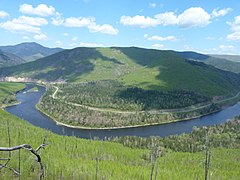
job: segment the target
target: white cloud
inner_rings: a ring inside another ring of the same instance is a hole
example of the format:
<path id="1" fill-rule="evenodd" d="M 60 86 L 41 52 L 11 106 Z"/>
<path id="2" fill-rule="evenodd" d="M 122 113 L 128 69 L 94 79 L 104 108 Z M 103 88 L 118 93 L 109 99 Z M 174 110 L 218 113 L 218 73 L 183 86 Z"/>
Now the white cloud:
<path id="1" fill-rule="evenodd" d="M 92 32 L 100 32 L 104 34 L 107 34 L 114 35 L 118 34 L 119 30 L 118 32 L 118 29 L 114 28 L 110 25 L 106 24 L 102 25 L 98 25 L 94 23 L 95 24 L 93 24 L 89 26 L 88 27 L 91 33 Z"/>
<path id="2" fill-rule="evenodd" d="M 161 13 L 154 16 L 156 19 L 159 25 L 165 25 L 163 26 L 172 25 L 177 25 L 179 21 L 178 18 L 174 13 L 175 12 L 164 12 L 166 13 Z"/>
<path id="3" fill-rule="evenodd" d="M 157 26 L 158 24 L 157 20 L 153 18 L 149 17 L 139 16 L 141 15 L 137 15 L 133 17 L 127 16 L 121 16 L 120 22 L 124 25 L 127 26 L 138 26 L 142 28 L 150 27 L 153 26 Z"/>
<path id="4" fill-rule="evenodd" d="M 239 32 L 235 32 L 231 34 L 227 35 L 227 40 L 234 41 L 240 41 L 240 30 Z"/>
<path id="5" fill-rule="evenodd" d="M 64 26 L 69 27 L 86 27 L 94 23 L 95 19 L 96 18 L 88 17 L 90 18 L 75 17 L 68 17 L 70 18 L 66 18 L 64 22 Z"/>
<path id="6" fill-rule="evenodd" d="M 4 18 L 9 16 L 10 15 L 6 12 L 2 10 L 0 12 L 0 18 Z"/>
<path id="7" fill-rule="evenodd" d="M 171 36 L 163 37 L 156 35 L 153 36 L 148 38 L 148 40 L 152 40 L 165 41 L 175 41 L 178 39 L 174 36 Z"/>
<path id="8" fill-rule="evenodd" d="M 228 35 L 227 35 L 226 39 L 232 41 L 240 41 L 240 16 L 237 16 L 235 17 L 233 22 L 228 22 L 228 26 L 229 24 L 231 28 L 231 30 L 234 32 L 232 33 Z"/>
<path id="9" fill-rule="evenodd" d="M 38 34 L 34 36 L 34 39 L 39 40 L 44 40 L 44 41 L 48 39 L 48 37 L 44 34 L 40 33 L 42 34 Z"/>
<path id="10" fill-rule="evenodd" d="M 34 8 L 32 5 L 28 4 L 24 4 L 20 5 L 19 11 L 24 14 L 38 15 L 41 16 L 52 16 L 56 14 L 56 12 L 55 8 L 51 6 L 47 6 L 46 4 L 40 4 L 36 7 Z"/>
<path id="11" fill-rule="evenodd" d="M 213 16 L 211 17 L 219 17 L 227 15 L 228 13 L 232 11 L 232 9 L 230 8 L 226 8 L 224 9 L 220 9 L 222 10 L 216 9 L 213 10 L 211 15 Z"/>
<path id="12" fill-rule="evenodd" d="M 183 12 L 183 13 L 178 16 L 178 21 L 179 19 L 178 25 L 181 27 L 187 28 L 192 27 L 203 27 L 209 24 L 211 16 L 203 9 L 199 7 L 191 7 Z"/>
<path id="13" fill-rule="evenodd" d="M 231 45 L 220 45 L 219 47 L 222 52 L 230 54 L 229 53 L 235 52 L 235 47 Z"/>
<path id="14" fill-rule="evenodd" d="M 68 27 L 77 27 L 79 28 L 84 27 L 88 28 L 90 32 L 94 33 L 99 32 L 105 34 L 115 35 L 119 33 L 118 29 L 115 28 L 108 24 L 106 24 L 100 25 L 96 24 L 95 19 L 94 17 L 70 17 L 65 19 L 60 17 L 61 18 L 55 19 L 57 18 L 52 18 L 52 23 L 55 25 L 62 25 Z"/>
<path id="15" fill-rule="evenodd" d="M 157 49 L 165 49 L 163 44 L 154 44 L 151 46 Z"/>
<path id="16" fill-rule="evenodd" d="M 69 34 L 67 33 L 63 33 L 64 36 L 69 36 Z"/>
<path id="17" fill-rule="evenodd" d="M 52 23 L 53 25 L 58 26 L 62 25 L 64 21 L 64 19 L 61 15 L 61 14 L 57 12 L 56 15 L 56 17 L 52 18 L 51 17 Z"/>
<path id="18" fill-rule="evenodd" d="M 157 4 L 156 6 L 156 3 L 149 3 L 149 7 L 152 8 L 156 8 Z"/>
<path id="19" fill-rule="evenodd" d="M 0 23 L 0 27 L 8 31 L 15 32 L 19 31 L 22 32 L 28 32 L 33 33 L 40 34 L 40 29 L 39 27 L 35 27 L 27 24 L 15 23 L 12 21 L 6 21 L 8 22 Z"/>
<path id="20" fill-rule="evenodd" d="M 104 47 L 104 45 L 103 44 L 91 43 L 86 43 L 82 42 L 78 45 L 84 47 Z"/>
<path id="21" fill-rule="evenodd" d="M 177 15 L 173 12 L 168 12 L 157 14 L 153 17 L 147 17 L 139 15 L 133 16 L 134 17 L 128 16 L 121 16 L 120 21 L 123 25 L 128 26 L 137 26 L 141 28 L 153 27 L 159 25 L 165 25 L 163 26 L 172 25 L 177 25 L 180 27 L 186 28 L 195 27 L 203 27 L 208 25 L 211 21 L 211 15 L 206 12 L 203 8 L 199 7 L 192 7 L 181 13 L 182 14 Z"/>
<path id="22" fill-rule="evenodd" d="M 144 34 L 144 38 L 147 38 L 149 35 L 148 34 Z"/>
<path id="23" fill-rule="evenodd" d="M 48 23 L 48 21 L 47 20 L 43 18 L 40 18 L 36 17 L 38 18 L 24 16 L 20 16 L 20 17 L 13 19 L 12 22 L 18 24 L 25 24 L 33 26 L 38 26 L 47 25 Z"/>
<path id="24" fill-rule="evenodd" d="M 235 31 L 240 31 L 240 16 L 237 16 L 235 17 L 233 22 L 228 22 L 228 25 L 230 25 L 232 31 L 237 32 Z"/>

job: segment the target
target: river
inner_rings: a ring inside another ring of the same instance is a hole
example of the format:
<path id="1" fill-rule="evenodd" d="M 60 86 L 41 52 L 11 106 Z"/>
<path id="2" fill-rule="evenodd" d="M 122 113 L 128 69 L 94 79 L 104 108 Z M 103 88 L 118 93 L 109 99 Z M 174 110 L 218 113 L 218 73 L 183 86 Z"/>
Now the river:
<path id="1" fill-rule="evenodd" d="M 47 129 L 57 134 L 70 136 L 74 136 L 88 139 L 96 137 L 102 139 L 115 136 L 139 136 L 144 137 L 155 136 L 159 136 L 163 137 L 171 135 L 176 135 L 184 133 L 191 133 L 193 126 L 199 127 L 220 124 L 232 118 L 237 115 L 240 115 L 240 103 L 230 106 L 218 112 L 198 118 L 195 118 L 190 120 L 158 125 L 142 127 L 130 128 L 122 129 L 100 130 L 78 129 L 70 128 L 57 125 L 54 121 L 36 109 L 35 106 L 39 100 L 46 90 L 43 86 L 39 86 L 39 92 L 25 92 L 30 89 L 36 85 L 27 85 L 26 89 L 16 94 L 17 100 L 21 102 L 20 104 L 8 107 L 5 110 L 12 114 L 17 116 L 23 119 L 36 126 Z"/>

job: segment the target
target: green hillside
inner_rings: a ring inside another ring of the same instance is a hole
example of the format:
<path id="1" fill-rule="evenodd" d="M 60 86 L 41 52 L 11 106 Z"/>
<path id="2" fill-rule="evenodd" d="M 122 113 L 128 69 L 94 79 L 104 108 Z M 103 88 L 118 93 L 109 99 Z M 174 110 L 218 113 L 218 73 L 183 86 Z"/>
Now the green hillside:
<path id="1" fill-rule="evenodd" d="M 236 73 L 240 73 L 240 56 L 236 55 L 206 55 L 194 52 L 188 51 L 184 52 L 177 52 L 180 56 L 186 59 L 198 61 L 203 62 L 206 64 L 211 65 L 215 67 L 223 70 L 232 72 Z"/>
<path id="2" fill-rule="evenodd" d="M 20 83 L 1 82 L 0 83 L 0 107 L 4 104 L 14 103 L 15 101 L 15 92 L 20 90 L 24 88 L 25 86 L 24 84 Z"/>
<path id="3" fill-rule="evenodd" d="M 240 55 L 220 55 L 210 54 L 209 56 L 215 57 L 218 58 L 224 59 L 235 62 L 240 62 Z"/>
<path id="4" fill-rule="evenodd" d="M 152 165 L 151 160 L 151 152 L 158 152 L 153 175 L 158 179 L 180 179 L 184 176 L 184 179 L 204 179 L 204 163 L 205 159 L 204 144 L 196 143 L 201 150 L 200 152 L 191 153 L 184 150 L 175 151 L 170 149 L 163 149 L 164 144 L 153 146 L 154 142 L 150 143 L 151 147 L 155 147 L 157 151 L 151 151 L 144 146 L 145 140 L 139 141 L 142 145 L 142 149 L 126 147 L 117 143 L 87 140 L 74 137 L 60 136 L 39 128 L 35 127 L 24 121 L 11 115 L 0 109 L 0 138 L 1 146 L 8 147 L 7 128 L 7 123 L 9 123 L 11 146 L 25 143 L 30 145 L 35 148 L 42 144 L 44 137 L 49 145 L 43 150 L 41 155 L 45 170 L 45 179 L 97 179 L 125 179 L 150 179 L 151 169 Z M 239 176 L 239 148 L 234 149 L 226 148 L 221 148 L 221 142 L 218 148 L 211 149 L 211 160 L 209 172 L 209 176 L 214 179 L 237 179 Z M 21 179 L 38 179 L 39 175 L 39 164 L 35 161 L 34 156 L 25 150 L 21 150 Z M 18 176 L 8 169 L 3 168 L 0 172 L 1 179 L 17 179 Z M 11 160 L 7 166 L 18 170 L 18 151 L 12 153 Z M 168 141 L 176 147 L 183 149 L 179 144 L 182 138 L 175 137 Z M 8 158 L 8 153 L 0 152 L 0 158 Z M 131 138 L 126 145 L 130 146 Z M 0 165 L 6 161 L 1 160 Z M 184 136 L 183 141 L 188 140 Z M 131 144 L 134 146 L 138 144 Z"/>
<path id="5" fill-rule="evenodd" d="M 26 61 L 15 55 L 10 53 L 4 52 L 0 50 L 0 67 L 5 67 L 15 65 L 21 64 L 26 62 Z"/>
<path id="6" fill-rule="evenodd" d="M 230 71 L 236 73 L 240 73 L 240 60 L 239 62 L 235 61 L 230 61 L 232 60 L 223 59 L 214 57 L 210 57 L 204 62 L 207 62 L 205 63 L 216 67 L 223 70 Z"/>
<path id="7" fill-rule="evenodd" d="M 186 179 L 203 179 L 205 172 L 205 143 L 204 139 L 207 132 L 212 134 L 209 137 L 211 144 L 211 160 L 209 170 L 209 176 L 213 179 L 236 179 L 240 176 L 239 167 L 239 129 L 240 121 L 237 119 L 226 124 L 208 128 L 195 128 L 193 134 L 177 136 L 172 136 L 165 138 L 153 137 L 147 138 L 127 137 L 113 140 L 123 144 L 111 142 L 92 140 L 87 140 L 74 137 L 60 136 L 43 129 L 33 126 L 23 120 L 16 117 L 0 109 L 0 147 L 4 147 L 15 146 L 21 144 L 30 144 L 34 149 L 43 143 L 44 139 L 47 145 L 41 154 L 41 158 L 45 171 L 45 175 L 44 179 L 48 180 L 57 179 L 136 179 L 150 179 L 152 171 L 152 178 L 157 179 Z M 4 152 L 0 151 L 0 174 L 1 179 L 17 179 L 18 175 L 8 168 L 3 168 L 1 165 L 6 163 L 8 156 L 11 160 L 7 163 L 7 167 L 19 170 L 19 160 L 20 158 L 21 179 L 39 179 L 40 171 L 39 165 L 32 154 L 23 148 L 20 153 L 18 151 L 12 152 L 10 156 L 8 152 Z M 5 87 L 0 96 L 3 97 L 8 93 L 2 93 L 4 91 L 16 91 L 20 88 L 19 84 L 2 83 Z"/>
<path id="8" fill-rule="evenodd" d="M 0 76 L 13 76 L 30 77 L 36 79 L 40 79 L 48 81 L 65 80 L 71 82 L 81 81 L 79 82 L 102 80 L 115 80 L 129 86 L 135 86 L 146 89 L 185 89 L 195 91 L 212 96 L 217 96 L 236 93 L 239 89 L 240 81 L 239 75 L 232 73 L 223 71 L 207 65 L 200 63 L 186 60 L 182 58 L 175 51 L 164 51 L 131 47 L 122 48 L 116 47 L 112 48 L 77 48 L 70 50 L 66 50 L 38 60 L 36 61 L 12 67 L 0 69 Z"/>

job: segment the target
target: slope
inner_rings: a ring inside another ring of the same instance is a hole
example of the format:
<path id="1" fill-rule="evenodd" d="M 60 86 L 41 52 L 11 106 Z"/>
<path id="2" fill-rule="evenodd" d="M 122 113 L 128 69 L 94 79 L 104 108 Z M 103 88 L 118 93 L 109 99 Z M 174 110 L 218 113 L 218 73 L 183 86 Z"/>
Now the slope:
<path id="1" fill-rule="evenodd" d="M 40 79 L 48 81 L 64 80 L 72 82 L 81 81 L 79 82 L 102 80 L 116 80 L 127 86 L 135 86 L 147 89 L 163 89 L 167 90 L 172 89 L 185 89 L 205 94 L 211 96 L 217 96 L 233 94 L 239 91 L 240 81 L 240 76 L 230 72 L 223 71 L 203 63 L 182 59 L 175 51 L 164 51 L 131 47 L 122 48 L 116 47 L 111 48 L 77 48 L 70 50 L 66 50 L 38 60 L 37 61 L 11 67 L 0 69 L 0 77 L 7 76 L 13 76 L 30 77 L 36 79 Z"/>
<path id="2" fill-rule="evenodd" d="M 208 55 L 214 57 L 228 60 L 236 62 L 240 62 L 240 55 L 219 55 L 212 54 Z"/>
<path id="3" fill-rule="evenodd" d="M 220 69 L 233 72 L 236 73 L 240 73 L 240 56 L 226 55 L 206 55 L 194 52 L 188 51 L 184 52 L 177 52 L 180 56 L 186 59 L 198 61 L 200 61 L 213 66 Z"/>
<path id="4" fill-rule="evenodd" d="M 21 64 L 25 62 L 26 61 L 21 58 L 15 55 L 10 53 L 4 52 L 0 50 L 0 67 L 5 67 L 15 65 Z"/>
<path id="5" fill-rule="evenodd" d="M 25 42 L 27 43 L 22 43 L 17 45 L 9 46 L 0 46 L 0 50 L 5 51 L 3 52 L 11 53 L 17 56 L 18 56 L 26 61 L 32 61 L 40 58 L 45 57 L 52 54 L 62 51 L 62 49 L 60 48 L 51 48 L 45 47 L 41 45 L 34 42 Z"/>

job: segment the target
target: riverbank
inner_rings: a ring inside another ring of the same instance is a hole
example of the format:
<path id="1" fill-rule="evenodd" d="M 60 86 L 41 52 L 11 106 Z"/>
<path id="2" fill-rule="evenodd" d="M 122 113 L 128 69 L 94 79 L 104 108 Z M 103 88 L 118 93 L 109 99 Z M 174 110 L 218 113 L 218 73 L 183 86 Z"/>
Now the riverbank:
<path id="1" fill-rule="evenodd" d="M 197 116 L 181 119 L 174 119 L 169 121 L 156 123 L 140 124 L 128 126 L 110 127 L 97 127 L 79 126 L 71 125 L 61 122 L 58 121 L 57 118 L 54 117 L 50 115 L 42 110 L 36 105 L 35 108 L 42 113 L 48 117 L 52 120 L 58 125 L 62 126 L 76 129 L 95 130 L 106 130 L 123 129 L 128 129 L 141 127 L 154 126 L 166 124 L 169 124 L 179 122 L 186 121 L 202 117 L 218 112 L 222 110 L 222 109 L 217 110 L 212 112 Z"/>
<path id="2" fill-rule="evenodd" d="M 222 123 L 229 119 L 233 118 L 235 116 L 239 115 L 240 109 L 240 103 L 234 105 L 215 113 L 203 116 L 196 119 L 178 119 L 174 121 L 168 122 L 154 123 L 142 124 L 135 126 L 121 126 L 113 128 L 105 127 L 97 128 L 82 126 L 78 126 L 62 122 L 46 114 L 46 116 L 34 107 L 45 92 L 45 88 L 41 87 L 38 92 L 34 93 L 28 93 L 24 94 L 21 92 L 17 95 L 17 99 L 25 102 L 15 106 L 10 106 L 4 110 L 27 121 L 34 125 L 54 132 L 61 135 L 74 136 L 78 137 L 83 138 L 91 139 L 95 137 L 102 139 L 118 136 L 138 136 L 142 137 L 157 136 L 165 137 L 170 135 L 186 133 L 190 133 L 193 126 L 201 127 L 202 126 L 209 126 Z M 51 95 L 49 92 L 44 95 Z"/>
<path id="3" fill-rule="evenodd" d="M 20 92 L 26 88 L 26 85 L 24 83 L 20 83 L 4 82 L 0 82 L 0 108 L 3 109 L 10 106 L 18 105 L 20 102 L 16 100 L 16 95 L 19 91 Z"/>
<path id="4" fill-rule="evenodd" d="M 202 117 L 215 113 L 224 109 L 225 108 L 229 107 L 229 106 L 234 103 L 232 101 L 231 104 L 226 105 L 221 108 L 217 110 L 202 114 L 201 115 L 193 116 L 185 118 L 179 118 L 165 121 L 148 123 L 131 125 L 122 126 L 118 126 L 98 127 L 85 126 L 77 125 L 73 125 L 63 122 L 59 121 L 58 118 L 52 116 L 46 112 L 41 109 L 36 105 L 36 109 L 47 116 L 57 124 L 57 125 L 72 128 L 77 129 L 96 130 L 103 130 L 122 129 L 128 129 L 140 127 L 155 126 L 165 124 L 175 123 L 178 122 L 185 121 Z M 22 102 L 14 102 L 16 103 L 6 105 L 2 107 L 2 109 L 6 108 L 10 106 L 18 105 Z M 56 87 L 56 90 L 52 95 L 53 98 L 56 99 L 56 96 L 55 96 L 58 90 Z M 17 92 L 15 93 L 20 92 L 25 89 L 26 89 L 26 85 L 23 89 L 17 91 Z M 40 86 L 46 88 L 46 86 L 38 84 L 35 85 Z M 39 101 L 40 102 L 42 97 L 41 97 Z M 220 101 L 223 102 L 223 100 Z M 236 97 L 235 95 L 234 97 Z M 232 97 L 231 99 L 233 99 Z M 239 93 L 238 94 L 239 96 Z M 228 99 L 229 101 L 229 98 Z"/>
<path id="5" fill-rule="evenodd" d="M 187 110 L 188 114 L 190 112 L 190 114 L 181 115 L 182 112 L 177 114 L 172 113 L 169 117 L 174 117 L 178 116 L 179 118 L 164 120 L 164 116 L 161 121 L 161 119 L 156 119 L 155 123 L 153 119 L 151 123 L 138 123 L 131 125 L 126 125 L 112 126 L 110 125 L 115 123 L 114 122 L 109 124 L 99 124 L 99 126 L 92 126 L 77 124 L 70 124 L 63 121 L 59 121 L 59 118 L 55 117 L 54 117 L 44 110 L 37 106 L 36 107 L 38 110 L 47 116 L 57 124 L 57 125 L 76 129 L 97 130 L 102 130 L 123 129 L 127 129 L 140 127 L 155 126 L 164 124 L 168 124 L 178 122 L 190 120 L 206 116 L 220 111 L 229 106 L 231 105 L 229 104 L 225 105 L 220 108 L 214 109 L 205 110 L 206 113 L 199 114 L 202 112 L 199 112 L 199 106 L 198 108 L 191 111 Z M 79 107 L 83 106 L 88 109 L 88 107 L 83 105 L 74 103 L 66 102 L 62 102 L 62 103 L 67 103 L 65 104 Z M 60 89 L 54 86 L 56 90 L 50 96 L 54 99 L 59 99 L 56 97 L 57 91 Z M 228 98 L 224 100 L 221 100 L 221 103 L 230 99 L 232 100 L 240 95 L 239 94 L 239 93 L 233 97 Z M 209 108 L 207 107 L 211 104 L 203 106 L 201 110 L 204 108 Z M 112 112 L 111 113 L 119 114 L 117 113 L 119 112 L 116 111 Z M 101 109 L 101 112 L 105 112 L 105 111 Z M 89 109 L 94 111 L 96 109 Z M 124 113 L 124 112 L 121 111 L 121 113 Z M 237 100 L 235 103 L 238 102 Z M 127 115 L 129 112 L 126 113 Z M 192 116 L 193 113 L 194 116 Z M 196 114 L 198 115 L 194 115 L 194 114 Z M 186 116 L 185 118 L 183 117 Z"/>
<path id="6" fill-rule="evenodd" d="M 73 135 L 66 136 L 58 135 L 46 130 L 34 126 L 4 111 L 0 110 L 0 140 L 2 146 L 8 147 L 8 140 L 6 130 L 9 123 L 9 129 L 11 133 L 11 144 L 19 144 L 19 133 L 21 136 L 21 143 L 29 144 L 33 147 L 38 147 L 44 140 L 48 144 L 41 154 L 45 169 L 45 179 L 57 179 L 62 176 L 65 179 L 73 179 L 73 177 L 81 177 L 84 179 L 96 179 L 96 168 L 98 164 L 99 175 L 97 179 L 119 179 L 120 176 L 123 179 L 148 179 L 151 171 L 151 163 L 148 158 L 151 151 L 145 148 L 144 141 L 137 141 L 142 144 L 141 147 L 130 147 L 130 141 L 123 145 L 116 142 L 89 140 L 69 136 Z M 180 177 L 191 179 L 197 178 L 204 179 L 203 167 L 199 165 L 203 162 L 205 156 L 204 152 L 189 153 L 190 152 L 176 152 L 173 150 L 164 149 L 164 156 L 157 159 L 155 168 L 155 172 L 163 172 L 158 175 L 157 179 L 164 179 Z M 239 164 L 238 159 L 240 151 L 229 145 L 230 148 L 223 148 L 222 145 L 226 146 L 232 142 L 236 143 L 232 137 L 227 145 L 223 139 L 222 144 L 217 140 L 220 145 L 217 147 L 211 147 L 212 163 L 215 168 L 210 170 L 218 173 L 213 173 L 212 178 L 235 179 L 239 178 Z M 39 172 L 38 174 L 39 165 L 31 158 L 29 153 L 23 152 L 21 155 L 21 179 L 39 179 Z M 1 179 L 12 179 L 13 173 L 7 169 L 1 171 Z M 11 167 L 18 167 L 18 151 L 12 153 Z M 169 142 L 177 144 L 173 147 L 180 147 L 183 149 L 181 137 Z M 199 144 L 198 140 L 193 142 L 197 145 L 193 148 L 203 147 L 205 143 Z M 186 146 L 192 152 L 191 147 L 187 141 Z M 163 147 L 156 145 L 154 142 L 154 147 Z M 36 172 L 31 172 L 33 167 Z M 200 139 L 204 139 L 205 136 L 201 136 Z M 236 130 L 234 127 L 231 131 Z M 227 138 L 224 134 L 220 134 Z M 132 144 L 136 146 L 140 144 Z M 168 163 L 163 167 L 162 165 Z"/>

